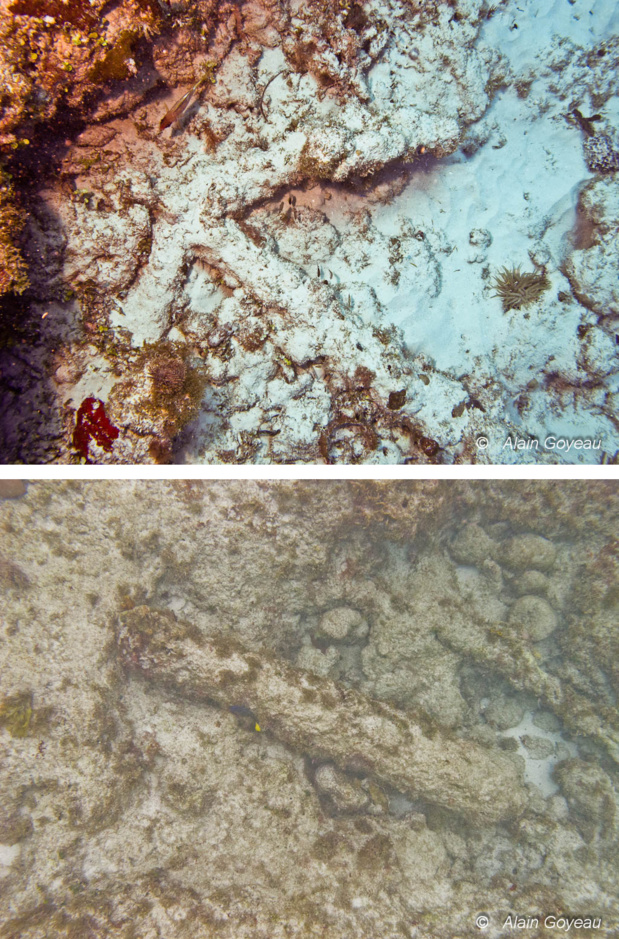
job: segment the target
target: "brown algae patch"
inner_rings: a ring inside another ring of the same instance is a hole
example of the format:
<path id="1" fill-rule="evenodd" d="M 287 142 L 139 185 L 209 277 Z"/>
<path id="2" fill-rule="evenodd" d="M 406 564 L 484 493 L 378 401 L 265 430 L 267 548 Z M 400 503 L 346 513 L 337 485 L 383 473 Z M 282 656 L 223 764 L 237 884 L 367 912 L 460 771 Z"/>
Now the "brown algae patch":
<path id="1" fill-rule="evenodd" d="M 22 692 L 6 697 L 0 705 L 0 725 L 9 731 L 13 738 L 22 738 L 28 736 L 33 715 L 32 696 L 29 692 Z"/>

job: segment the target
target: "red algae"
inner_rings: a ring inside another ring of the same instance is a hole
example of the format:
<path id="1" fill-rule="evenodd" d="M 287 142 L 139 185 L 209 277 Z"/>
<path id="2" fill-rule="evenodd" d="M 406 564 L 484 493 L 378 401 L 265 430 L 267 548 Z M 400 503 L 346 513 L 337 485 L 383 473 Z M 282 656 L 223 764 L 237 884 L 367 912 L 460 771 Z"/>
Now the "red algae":
<path id="1" fill-rule="evenodd" d="M 84 459 L 89 460 L 89 446 L 92 440 L 107 452 L 111 451 L 113 442 L 119 435 L 119 430 L 110 421 L 106 414 L 104 403 L 92 396 L 83 401 L 77 413 L 76 426 L 72 437 L 73 446 Z"/>

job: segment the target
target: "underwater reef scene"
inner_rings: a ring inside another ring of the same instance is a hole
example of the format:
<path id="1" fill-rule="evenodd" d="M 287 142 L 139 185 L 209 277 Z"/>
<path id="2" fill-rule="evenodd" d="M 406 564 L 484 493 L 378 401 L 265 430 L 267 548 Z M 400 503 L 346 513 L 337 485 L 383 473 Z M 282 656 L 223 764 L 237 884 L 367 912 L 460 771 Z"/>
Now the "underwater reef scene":
<path id="1" fill-rule="evenodd" d="M 618 460 L 619 169 L 619 13 L 613 0 L 289 0 L 0 0 L 0 459 L 6 463 L 590 463 Z"/>
<path id="2" fill-rule="evenodd" d="M 9 488 L 0 499 L 0 938 L 9 939 L 468 939 L 472 937 L 612 937 L 619 925 L 619 488 L 617 482 L 31 482 L 25 492 Z"/>

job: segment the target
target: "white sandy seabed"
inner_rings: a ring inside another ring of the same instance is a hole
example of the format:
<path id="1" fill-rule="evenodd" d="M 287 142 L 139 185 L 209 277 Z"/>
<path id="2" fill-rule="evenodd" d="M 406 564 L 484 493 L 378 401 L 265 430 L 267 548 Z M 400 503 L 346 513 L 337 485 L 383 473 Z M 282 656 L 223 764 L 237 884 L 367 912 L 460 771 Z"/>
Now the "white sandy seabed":
<path id="1" fill-rule="evenodd" d="M 61 218 L 67 240 L 63 276 L 77 287 L 93 280 L 115 300 L 109 327 L 131 332 L 133 346 L 165 339 L 190 344 L 201 353 L 210 380 L 201 414 L 177 444 L 177 461 L 218 462 L 222 451 L 240 453 L 240 441 L 253 441 L 244 458 L 256 462 L 317 459 L 316 440 L 329 424 L 337 429 L 322 443 L 332 461 L 400 463 L 410 457 L 410 438 L 377 420 L 378 444 L 368 448 L 355 413 L 348 430 L 335 411 L 334 394 L 359 367 L 372 371 L 373 418 L 392 392 L 407 391 L 403 413 L 441 447 L 442 461 L 601 463 L 619 450 L 617 426 L 617 174 L 589 172 L 583 155 L 584 134 L 569 114 L 577 107 L 584 116 L 602 114 L 594 127 L 618 144 L 619 102 L 612 86 L 619 53 L 619 14 L 613 2 L 507 0 L 490 13 L 473 2 L 462 4 L 458 23 L 447 5 L 432 28 L 416 29 L 395 1 L 364 6 L 388 25 L 369 44 L 371 63 L 359 80 L 367 101 L 321 93 L 313 76 L 295 74 L 275 41 L 253 68 L 234 50 L 218 71 L 215 87 L 174 140 L 174 160 L 161 155 L 167 143 L 156 137 L 145 143 L 121 119 L 108 125 L 119 132 L 126 161 L 115 180 L 77 177 L 75 187 L 101 193 L 114 205 L 121 177 L 143 203 L 103 218 L 81 203 L 59 205 L 52 189 L 44 194 Z M 88 394 L 107 400 L 116 380 L 110 364 L 97 354 L 85 362 L 83 350 L 77 381 L 62 360 L 56 376 L 60 400 L 76 409 Z M 531 307 L 504 312 L 493 281 L 503 267 L 546 272 L 551 286 Z M 141 460 L 139 446 L 112 393 L 112 418 L 124 429 L 111 454 L 92 450 L 100 461 Z M 598 227 L 589 244 L 577 241 L 577 204 L 585 186 Z M 125 260 L 151 223 L 152 251 L 137 277 Z M 144 116 L 155 127 L 179 89 L 148 106 Z M 308 156 L 330 178 L 307 184 L 300 169 Z M 260 349 L 236 341 L 243 328 L 263 329 Z M 226 139 L 208 153 L 200 136 L 207 124 Z M 592 440 L 591 449 L 567 449 L 561 438 Z M 228 355 L 217 357 L 223 335 L 231 340 Z M 157 201 L 156 221 L 148 221 L 148 199 Z M 261 110 L 256 96 L 271 78 Z M 100 263 L 102 241 L 113 264 Z M 524 440 L 540 441 L 522 450 Z"/>

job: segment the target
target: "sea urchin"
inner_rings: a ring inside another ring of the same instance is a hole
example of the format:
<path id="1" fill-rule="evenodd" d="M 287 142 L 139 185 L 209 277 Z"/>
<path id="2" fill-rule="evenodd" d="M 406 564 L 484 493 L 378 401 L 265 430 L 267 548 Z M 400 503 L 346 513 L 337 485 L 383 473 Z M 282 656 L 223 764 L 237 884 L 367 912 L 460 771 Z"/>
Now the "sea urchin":
<path id="1" fill-rule="evenodd" d="M 497 291 L 495 295 L 501 298 L 504 312 L 528 306 L 537 300 L 550 285 L 546 272 L 541 273 L 521 272 L 520 268 L 509 269 L 504 267 L 495 277 L 493 285 Z"/>

